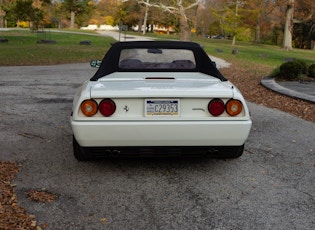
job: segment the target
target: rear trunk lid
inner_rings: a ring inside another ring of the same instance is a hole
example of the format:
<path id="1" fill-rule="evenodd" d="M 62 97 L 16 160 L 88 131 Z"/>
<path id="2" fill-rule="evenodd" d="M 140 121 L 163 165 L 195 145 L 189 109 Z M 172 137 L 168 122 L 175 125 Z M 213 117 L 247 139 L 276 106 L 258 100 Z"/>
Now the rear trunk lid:
<path id="1" fill-rule="evenodd" d="M 216 78 L 199 73 L 155 73 L 157 72 L 149 73 L 114 73 L 98 80 L 91 88 L 91 98 L 102 98 L 106 97 L 113 98 L 137 98 L 160 97 L 201 98 L 205 97 L 210 98 L 214 97 L 221 98 L 229 98 L 233 97 L 233 86 L 230 82 L 226 81 L 223 82 Z"/>

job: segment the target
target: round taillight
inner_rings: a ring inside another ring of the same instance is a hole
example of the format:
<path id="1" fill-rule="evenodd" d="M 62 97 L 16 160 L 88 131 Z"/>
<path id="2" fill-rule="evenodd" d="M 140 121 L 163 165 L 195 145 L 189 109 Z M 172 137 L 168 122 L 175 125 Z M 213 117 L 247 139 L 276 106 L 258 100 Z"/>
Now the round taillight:
<path id="1" fill-rule="evenodd" d="M 227 113 L 231 116 L 236 116 L 242 112 L 243 106 L 241 102 L 238 100 L 232 99 L 228 101 L 226 105 L 226 109 Z"/>
<path id="2" fill-rule="evenodd" d="M 109 99 L 104 99 L 104 101 L 103 99 L 99 105 L 99 110 L 102 115 L 107 117 L 112 115 L 115 111 L 116 110 L 116 106 L 113 100 Z"/>
<path id="3" fill-rule="evenodd" d="M 218 116 L 222 114 L 225 110 L 225 106 L 224 102 L 220 99 L 213 99 L 213 101 L 212 99 L 208 105 L 208 111 L 209 111 L 211 115 L 216 116 Z"/>
<path id="4" fill-rule="evenodd" d="M 86 100 L 82 102 L 80 108 L 82 112 L 84 115 L 89 117 L 95 115 L 97 113 L 98 109 L 98 107 L 97 102 L 92 99 L 88 100 Z"/>

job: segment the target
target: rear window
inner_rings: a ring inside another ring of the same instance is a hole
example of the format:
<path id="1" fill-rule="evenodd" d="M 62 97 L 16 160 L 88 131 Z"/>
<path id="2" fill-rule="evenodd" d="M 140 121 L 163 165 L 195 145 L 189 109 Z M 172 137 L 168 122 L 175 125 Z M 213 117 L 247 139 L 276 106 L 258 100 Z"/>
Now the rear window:
<path id="1" fill-rule="evenodd" d="M 196 69 L 196 64 L 194 55 L 191 50 L 181 49 L 161 49 L 153 48 L 151 49 L 135 48 L 133 49 L 125 49 L 121 50 L 119 61 L 119 68 L 124 70 L 133 69 L 149 69 L 153 70 L 156 69 L 173 69 L 173 70 L 177 69 L 179 70 L 184 69 L 188 70 L 189 69 Z"/>

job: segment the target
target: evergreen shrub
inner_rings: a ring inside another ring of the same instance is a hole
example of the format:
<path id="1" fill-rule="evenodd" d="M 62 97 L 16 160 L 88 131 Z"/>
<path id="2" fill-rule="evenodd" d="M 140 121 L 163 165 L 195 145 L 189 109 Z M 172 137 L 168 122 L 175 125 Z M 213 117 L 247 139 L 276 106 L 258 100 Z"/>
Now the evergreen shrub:
<path id="1" fill-rule="evenodd" d="M 315 78 L 315 63 L 313 64 L 311 64 L 308 69 L 308 76 L 312 78 Z"/>
<path id="2" fill-rule="evenodd" d="M 299 78 L 302 74 L 306 74 L 308 70 L 308 66 L 307 65 L 304 61 L 298 60 L 293 60 L 295 61 L 291 61 L 283 63 L 280 67 L 280 70 L 277 76 L 275 77 L 285 80 L 295 80 Z"/>

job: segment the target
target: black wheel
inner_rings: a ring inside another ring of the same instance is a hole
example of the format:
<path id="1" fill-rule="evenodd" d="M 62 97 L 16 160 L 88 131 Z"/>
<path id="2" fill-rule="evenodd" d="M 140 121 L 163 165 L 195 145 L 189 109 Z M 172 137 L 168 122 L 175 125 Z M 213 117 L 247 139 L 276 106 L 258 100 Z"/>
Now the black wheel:
<path id="1" fill-rule="evenodd" d="M 219 152 L 212 156 L 215 158 L 220 158 L 218 159 L 227 158 L 236 158 L 240 157 L 243 153 L 244 149 L 244 144 L 240 146 L 236 146 L 222 147 Z"/>
<path id="2" fill-rule="evenodd" d="M 81 147 L 73 135 L 73 150 L 75 158 L 80 161 L 87 161 L 92 159 L 92 157 L 86 153 L 85 153 L 83 148 Z"/>

